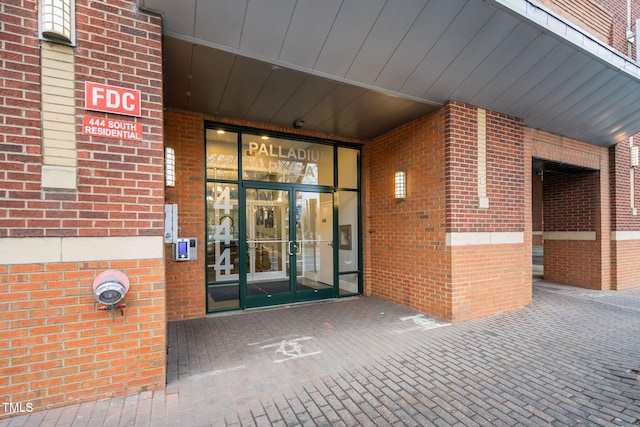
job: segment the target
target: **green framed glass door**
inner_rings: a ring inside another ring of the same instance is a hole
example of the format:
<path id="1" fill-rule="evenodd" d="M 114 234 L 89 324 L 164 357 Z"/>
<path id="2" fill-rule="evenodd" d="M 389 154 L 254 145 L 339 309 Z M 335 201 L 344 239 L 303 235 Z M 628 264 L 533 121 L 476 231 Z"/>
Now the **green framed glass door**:
<path id="1" fill-rule="evenodd" d="M 334 283 L 334 261 L 333 192 L 296 191 L 296 186 L 263 184 L 245 187 L 245 223 L 243 249 L 247 260 L 242 299 L 245 308 L 256 307 L 335 297 L 338 293 Z"/>
<path id="2" fill-rule="evenodd" d="M 334 226 L 333 222 L 334 200 L 332 192 L 295 191 L 295 238 L 293 246 L 296 250 L 295 263 L 295 301 L 303 301 L 336 297 L 338 288 L 334 287 Z"/>
<path id="3" fill-rule="evenodd" d="M 262 188 L 245 188 L 245 195 L 246 212 L 245 217 L 245 227 L 246 279 L 244 302 L 245 307 L 253 307 L 287 303 L 293 301 L 292 296 L 290 270 L 291 255 L 289 250 L 291 237 L 290 226 L 290 190 L 286 189 Z"/>

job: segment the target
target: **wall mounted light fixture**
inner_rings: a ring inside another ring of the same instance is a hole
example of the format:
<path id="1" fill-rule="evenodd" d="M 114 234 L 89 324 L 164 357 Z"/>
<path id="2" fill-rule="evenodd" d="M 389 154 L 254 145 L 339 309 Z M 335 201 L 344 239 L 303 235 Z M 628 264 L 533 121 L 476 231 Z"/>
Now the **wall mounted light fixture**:
<path id="1" fill-rule="evenodd" d="M 74 0 L 41 0 L 40 5 L 40 33 L 42 38 L 50 41 L 71 44 L 75 43 L 74 18 Z"/>
<path id="2" fill-rule="evenodd" d="M 396 171 L 395 174 L 395 199 L 401 200 L 406 198 L 406 172 L 402 171 Z"/>
<path id="3" fill-rule="evenodd" d="M 165 147 L 165 186 L 170 187 L 175 187 L 175 152 L 173 148 L 169 147 Z"/>

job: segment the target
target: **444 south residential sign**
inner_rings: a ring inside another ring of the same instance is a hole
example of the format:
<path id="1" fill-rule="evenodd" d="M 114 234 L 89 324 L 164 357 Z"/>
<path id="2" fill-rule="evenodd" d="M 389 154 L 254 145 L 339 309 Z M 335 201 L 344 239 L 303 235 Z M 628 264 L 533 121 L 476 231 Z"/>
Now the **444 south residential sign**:
<path id="1" fill-rule="evenodd" d="M 142 124 L 134 122 L 99 117 L 83 116 L 83 134 L 93 136 L 121 139 L 135 141 L 142 141 Z"/>

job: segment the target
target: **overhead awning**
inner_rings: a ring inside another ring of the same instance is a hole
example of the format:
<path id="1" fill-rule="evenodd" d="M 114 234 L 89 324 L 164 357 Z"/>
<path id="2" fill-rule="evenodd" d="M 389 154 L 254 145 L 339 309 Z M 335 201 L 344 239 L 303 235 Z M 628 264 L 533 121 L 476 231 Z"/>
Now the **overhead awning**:
<path id="1" fill-rule="evenodd" d="M 640 131 L 640 68 L 636 63 L 547 9 L 530 0 L 185 0 L 141 0 L 141 7 L 164 14 L 165 102 L 168 106 L 221 116 L 291 126 L 294 120 L 304 120 L 305 129 L 367 140 L 441 107 L 451 98 L 523 119 L 528 126 L 608 147 Z"/>

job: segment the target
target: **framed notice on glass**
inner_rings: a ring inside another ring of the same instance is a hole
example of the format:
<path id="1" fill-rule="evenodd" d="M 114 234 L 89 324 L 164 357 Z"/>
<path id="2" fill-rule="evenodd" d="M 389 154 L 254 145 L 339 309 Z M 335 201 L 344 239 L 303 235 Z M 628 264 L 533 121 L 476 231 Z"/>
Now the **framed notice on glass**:
<path id="1" fill-rule="evenodd" d="M 351 223 L 346 225 L 339 225 L 339 249 L 344 250 L 352 250 L 352 238 Z"/>

